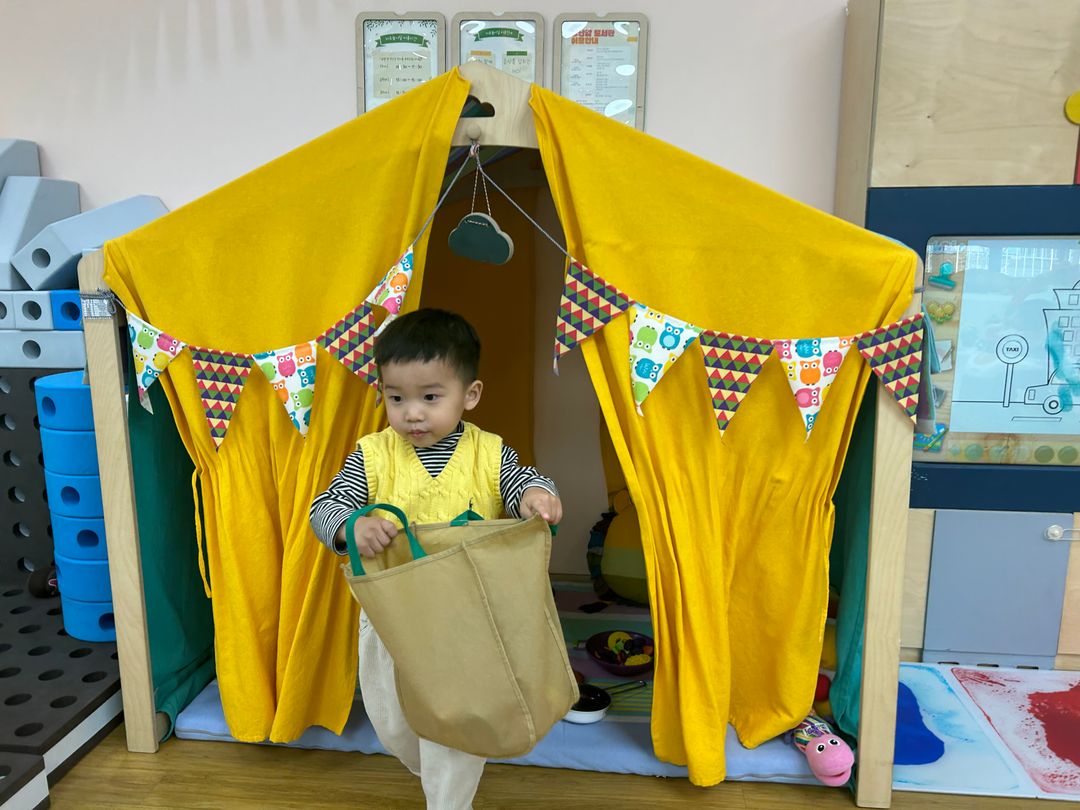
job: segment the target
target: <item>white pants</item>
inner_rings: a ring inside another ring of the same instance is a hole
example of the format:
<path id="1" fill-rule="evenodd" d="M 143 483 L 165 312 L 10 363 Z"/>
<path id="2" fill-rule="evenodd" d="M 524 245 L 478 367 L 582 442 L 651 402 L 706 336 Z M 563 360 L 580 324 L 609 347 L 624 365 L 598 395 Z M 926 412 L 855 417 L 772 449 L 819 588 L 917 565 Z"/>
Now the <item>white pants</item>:
<path id="1" fill-rule="evenodd" d="M 359 639 L 359 677 L 364 707 L 382 745 L 395 756 L 415 775 L 420 777 L 429 810 L 470 810 L 486 762 L 484 758 L 453 749 L 419 737 L 408 725 L 401 709 L 396 691 L 394 661 L 365 615 L 361 611 Z"/>

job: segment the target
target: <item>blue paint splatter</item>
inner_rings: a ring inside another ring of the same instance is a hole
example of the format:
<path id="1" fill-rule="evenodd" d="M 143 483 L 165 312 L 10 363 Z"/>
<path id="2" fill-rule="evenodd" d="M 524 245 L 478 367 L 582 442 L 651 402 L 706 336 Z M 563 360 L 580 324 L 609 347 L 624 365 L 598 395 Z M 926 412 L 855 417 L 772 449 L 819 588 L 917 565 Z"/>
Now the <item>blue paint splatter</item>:
<path id="1" fill-rule="evenodd" d="M 897 723 L 894 760 L 895 765 L 921 765 L 935 762 L 944 755 L 944 742 L 932 733 L 923 721 L 920 707 L 917 698 L 909 687 L 900 682 L 898 691 L 897 708 Z"/>
<path id="2" fill-rule="evenodd" d="M 1059 388 L 1059 395 L 1061 402 L 1061 412 L 1069 412 L 1072 408 L 1074 403 L 1080 396 L 1080 374 L 1075 361 L 1068 360 L 1062 327 L 1055 325 L 1049 330 L 1047 344 L 1052 372 L 1050 377 L 1051 381 L 1057 380 L 1064 383 Z"/>

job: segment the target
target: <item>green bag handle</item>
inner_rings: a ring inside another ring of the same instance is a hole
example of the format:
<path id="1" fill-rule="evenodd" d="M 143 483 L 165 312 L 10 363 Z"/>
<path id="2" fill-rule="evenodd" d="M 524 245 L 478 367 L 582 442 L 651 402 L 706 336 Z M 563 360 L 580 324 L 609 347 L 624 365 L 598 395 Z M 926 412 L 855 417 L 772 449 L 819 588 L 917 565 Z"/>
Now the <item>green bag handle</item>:
<path id="1" fill-rule="evenodd" d="M 453 519 L 450 523 L 451 526 L 458 527 L 465 526 L 471 521 L 483 521 L 484 518 L 470 508 Z"/>
<path id="2" fill-rule="evenodd" d="M 405 513 L 397 507 L 389 504 L 375 503 L 366 506 L 356 511 L 345 521 L 345 538 L 353 575 L 358 577 L 366 574 L 354 539 L 354 527 L 357 520 L 376 510 L 381 510 L 389 512 L 398 518 L 402 524 L 408 540 L 411 553 L 414 560 L 420 559 L 427 555 L 412 531 Z"/>

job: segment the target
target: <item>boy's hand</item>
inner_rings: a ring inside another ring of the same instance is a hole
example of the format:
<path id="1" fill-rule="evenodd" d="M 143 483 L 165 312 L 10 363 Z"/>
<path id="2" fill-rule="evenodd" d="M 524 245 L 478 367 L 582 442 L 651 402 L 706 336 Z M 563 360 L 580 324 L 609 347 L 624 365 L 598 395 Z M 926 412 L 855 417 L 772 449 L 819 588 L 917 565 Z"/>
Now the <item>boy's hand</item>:
<path id="1" fill-rule="evenodd" d="M 563 511 L 560 499 L 542 487 L 529 487 L 523 493 L 519 507 L 519 513 L 522 518 L 528 519 L 535 515 L 539 515 L 550 524 L 557 524 L 562 520 Z"/>
<path id="2" fill-rule="evenodd" d="M 389 521 L 381 518 L 367 517 L 362 517 L 356 520 L 354 528 L 354 538 L 359 552 L 363 557 L 372 558 L 389 546 L 398 532 L 396 525 Z M 345 543 L 345 524 L 338 531 L 338 540 Z"/>

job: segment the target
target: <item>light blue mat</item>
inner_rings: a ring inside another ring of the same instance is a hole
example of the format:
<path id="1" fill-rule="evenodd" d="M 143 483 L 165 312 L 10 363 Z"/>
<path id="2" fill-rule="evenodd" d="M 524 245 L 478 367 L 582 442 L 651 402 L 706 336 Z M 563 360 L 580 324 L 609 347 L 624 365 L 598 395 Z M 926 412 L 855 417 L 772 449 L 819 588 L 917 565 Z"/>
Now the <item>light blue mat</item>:
<path id="1" fill-rule="evenodd" d="M 508 762 L 523 765 L 657 776 L 686 777 L 686 768 L 661 762 L 653 754 L 649 723 L 627 718 L 605 720 L 597 724 L 579 725 L 561 722 L 527 755 Z M 817 784 L 807 768 L 805 757 L 792 745 L 777 737 L 753 750 L 743 748 L 738 742 L 734 731 L 729 727 L 725 745 L 729 780 L 764 781 Z M 341 736 L 320 727 L 309 728 L 301 738 L 286 747 L 358 752 L 365 754 L 385 754 L 361 704 L 358 699 Z M 177 718 L 175 732 L 178 738 L 217 741 L 233 741 L 224 719 L 217 683 L 213 681 Z"/>

